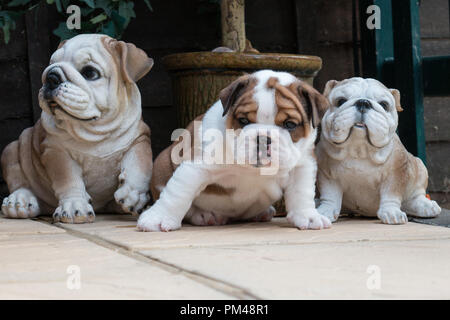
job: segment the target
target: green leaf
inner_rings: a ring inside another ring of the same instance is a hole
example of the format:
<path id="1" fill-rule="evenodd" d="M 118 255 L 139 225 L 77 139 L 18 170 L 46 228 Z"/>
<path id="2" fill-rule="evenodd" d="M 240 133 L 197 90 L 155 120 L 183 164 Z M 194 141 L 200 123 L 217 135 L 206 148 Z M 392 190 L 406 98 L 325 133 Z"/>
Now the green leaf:
<path id="1" fill-rule="evenodd" d="M 126 28 L 127 27 L 127 23 L 126 19 L 118 14 L 116 10 L 112 11 L 111 18 L 116 28 L 116 33 L 118 38 L 119 37 L 120 38 L 123 32 Z"/>
<path id="2" fill-rule="evenodd" d="M 150 0 L 144 0 L 145 3 L 150 11 L 153 12 L 153 9 L 149 1 Z"/>
<path id="3" fill-rule="evenodd" d="M 81 0 L 85 3 L 91 8 L 95 9 L 95 5 L 94 0 Z"/>
<path id="4" fill-rule="evenodd" d="M 57 8 L 57 11 L 61 13 L 63 11 L 62 9 L 61 0 L 54 0 Z"/>
<path id="5" fill-rule="evenodd" d="M 53 34 L 54 34 L 60 38 L 61 40 L 65 40 L 73 37 L 77 35 L 78 33 L 74 30 L 68 30 L 65 22 L 61 22 L 58 26 L 53 32 Z"/>
<path id="6" fill-rule="evenodd" d="M 114 38 L 117 38 L 117 33 L 115 25 L 114 25 L 113 21 L 109 21 L 106 25 L 102 26 L 100 30 L 98 30 L 102 33 Z"/>
<path id="7" fill-rule="evenodd" d="M 4 41 L 7 45 L 9 43 L 10 37 L 10 28 L 9 24 L 5 24 L 2 28 L 3 33 L 4 37 Z"/>
<path id="8" fill-rule="evenodd" d="M 19 6 L 25 5 L 31 2 L 33 0 L 13 0 L 8 3 L 9 8 L 10 7 Z"/>
<path id="9" fill-rule="evenodd" d="M 107 15 L 106 15 L 102 13 L 103 14 L 100 14 L 91 19 L 90 18 L 90 22 L 93 24 L 96 24 L 101 22 L 107 19 L 108 18 Z"/>
<path id="10" fill-rule="evenodd" d="M 95 5 L 96 3 L 96 8 L 100 8 L 109 16 L 111 16 L 111 13 L 113 8 L 111 5 L 111 0 L 96 0 Z"/>
<path id="11" fill-rule="evenodd" d="M 132 2 L 122 2 L 119 4 L 119 8 L 118 13 L 121 17 L 125 18 L 125 25 L 128 25 L 131 19 L 131 18 L 135 18 L 136 16 L 134 9 L 134 3 Z"/>

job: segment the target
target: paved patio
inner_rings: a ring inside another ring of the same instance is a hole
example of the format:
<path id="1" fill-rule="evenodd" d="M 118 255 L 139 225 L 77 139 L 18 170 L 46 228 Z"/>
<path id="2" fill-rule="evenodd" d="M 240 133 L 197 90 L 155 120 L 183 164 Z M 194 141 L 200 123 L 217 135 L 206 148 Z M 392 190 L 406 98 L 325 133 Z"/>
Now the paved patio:
<path id="1" fill-rule="evenodd" d="M 376 219 L 344 218 L 327 230 L 317 231 L 300 231 L 290 227 L 284 218 L 275 218 L 271 223 L 250 223 L 213 227 L 195 227 L 187 225 L 180 231 L 165 233 L 143 233 L 135 230 L 135 217 L 123 215 L 98 215 L 95 223 L 82 225 L 51 224 L 48 219 L 28 220 L 15 220 L 0 218 L 0 299 L 267 299 L 366 299 L 433 298 L 450 300 L 450 228 L 413 223 L 399 226 L 382 225 Z"/>

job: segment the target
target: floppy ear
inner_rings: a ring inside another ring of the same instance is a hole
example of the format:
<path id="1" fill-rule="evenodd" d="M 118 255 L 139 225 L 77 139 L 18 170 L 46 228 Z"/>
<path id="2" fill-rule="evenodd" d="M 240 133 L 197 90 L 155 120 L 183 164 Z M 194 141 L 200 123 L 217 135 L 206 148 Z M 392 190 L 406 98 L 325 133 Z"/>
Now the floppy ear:
<path id="1" fill-rule="evenodd" d="M 122 41 L 118 41 L 114 39 L 110 38 L 106 38 L 105 45 L 106 47 L 112 54 L 117 56 L 119 60 L 121 73 L 124 80 L 129 83 L 136 82 L 144 76 L 149 72 L 153 65 L 153 59 L 149 58 L 146 53 L 142 50 L 138 48 L 133 44 Z"/>
<path id="2" fill-rule="evenodd" d="M 243 90 L 248 86 L 249 82 L 249 75 L 244 75 L 234 81 L 220 92 L 219 97 L 223 106 L 224 111 L 222 116 L 226 115 L 231 107 L 232 107 L 243 92 Z"/>
<path id="3" fill-rule="evenodd" d="M 395 106 L 397 111 L 399 112 L 403 111 L 403 108 L 401 107 L 400 96 L 401 98 L 399 90 L 395 89 L 389 89 L 395 100 Z"/>
<path id="4" fill-rule="evenodd" d="M 327 99 L 331 91 L 339 82 L 340 81 L 334 80 L 329 80 L 326 84 L 324 89 L 323 94 Z"/>
<path id="5" fill-rule="evenodd" d="M 322 118 L 326 111 L 329 107 L 329 102 L 327 98 L 311 86 L 303 82 L 298 88 L 298 94 L 303 98 L 302 100 L 306 102 L 306 111 L 308 115 L 312 120 L 313 127 L 316 128 L 320 123 Z"/>
<path id="6" fill-rule="evenodd" d="M 64 40 L 60 42 L 57 48 L 57 50 L 64 46 L 64 45 L 67 41 L 68 40 Z"/>

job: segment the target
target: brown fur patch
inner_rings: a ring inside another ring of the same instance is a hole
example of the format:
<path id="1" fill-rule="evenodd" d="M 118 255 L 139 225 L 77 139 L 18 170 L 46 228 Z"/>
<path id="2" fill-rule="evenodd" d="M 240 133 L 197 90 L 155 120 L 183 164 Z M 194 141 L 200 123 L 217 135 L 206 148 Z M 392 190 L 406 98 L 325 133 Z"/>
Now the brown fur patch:
<path id="1" fill-rule="evenodd" d="M 291 137 L 294 142 L 296 142 L 300 139 L 307 136 L 311 130 L 308 116 L 301 101 L 298 91 L 298 87 L 300 86 L 300 82 L 296 82 L 287 87 L 278 83 L 278 79 L 272 76 L 267 82 L 267 87 L 275 89 L 275 101 L 278 109 L 275 118 L 275 125 L 282 127 L 286 121 L 291 121 L 297 124 L 296 128 L 290 131 Z"/>
<path id="2" fill-rule="evenodd" d="M 256 122 L 256 115 L 258 107 L 257 103 L 253 99 L 254 89 L 257 83 L 256 79 L 246 75 L 239 78 L 221 92 L 221 100 L 224 107 L 224 113 L 228 113 L 226 124 L 226 128 L 237 130 L 242 128 L 242 126 L 239 122 L 239 118 L 247 118 L 252 123 Z"/>
<path id="3" fill-rule="evenodd" d="M 203 192 L 207 194 L 224 195 L 230 195 L 234 193 L 235 192 L 235 188 L 226 188 L 218 184 L 210 184 L 205 188 Z"/>

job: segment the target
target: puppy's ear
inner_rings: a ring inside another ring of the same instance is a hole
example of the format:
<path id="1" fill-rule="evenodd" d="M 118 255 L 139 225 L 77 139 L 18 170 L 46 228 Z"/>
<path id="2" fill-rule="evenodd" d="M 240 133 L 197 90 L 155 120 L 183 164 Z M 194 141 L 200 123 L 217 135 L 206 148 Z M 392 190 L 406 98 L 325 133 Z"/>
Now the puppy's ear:
<path id="1" fill-rule="evenodd" d="M 389 89 L 395 100 L 395 106 L 397 111 L 399 112 L 403 111 L 403 108 L 401 107 L 400 94 L 399 90 L 395 89 Z"/>
<path id="2" fill-rule="evenodd" d="M 240 77 L 234 81 L 220 92 L 219 97 L 221 101 L 224 110 L 222 116 L 225 116 L 233 105 L 234 105 L 237 100 L 242 94 L 247 86 L 248 86 L 250 82 L 250 77 L 247 75 L 245 75 Z"/>
<path id="3" fill-rule="evenodd" d="M 67 41 L 68 40 L 64 40 L 60 42 L 57 48 L 57 50 L 64 46 L 64 45 Z"/>
<path id="4" fill-rule="evenodd" d="M 149 72 L 153 65 L 153 59 L 149 58 L 146 53 L 142 50 L 138 48 L 133 44 L 122 41 L 118 41 L 114 39 L 105 37 L 104 43 L 106 48 L 110 53 L 118 58 L 120 65 L 120 71 L 124 80 L 129 83 L 136 82 L 144 76 Z"/>
<path id="5" fill-rule="evenodd" d="M 334 80 L 329 80 L 326 84 L 324 89 L 323 94 L 327 99 L 331 91 L 339 82 L 340 81 Z"/>
<path id="6" fill-rule="evenodd" d="M 312 120 L 313 127 L 316 128 L 320 123 L 322 118 L 326 111 L 329 107 L 329 102 L 327 98 L 311 86 L 301 81 L 301 85 L 298 88 L 298 93 L 302 99 L 302 100 L 306 102 L 306 111 L 308 115 Z"/>

